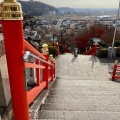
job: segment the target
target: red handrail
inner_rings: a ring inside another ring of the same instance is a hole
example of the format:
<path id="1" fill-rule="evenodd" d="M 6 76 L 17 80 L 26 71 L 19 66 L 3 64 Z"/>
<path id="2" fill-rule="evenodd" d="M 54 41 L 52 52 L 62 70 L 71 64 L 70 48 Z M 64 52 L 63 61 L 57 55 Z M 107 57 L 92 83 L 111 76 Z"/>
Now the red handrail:
<path id="1" fill-rule="evenodd" d="M 15 16 L 8 16 L 7 15 L 7 19 L 3 18 L 2 19 L 2 30 L 3 32 L 5 49 L 7 62 L 9 76 L 10 90 L 11 90 L 12 104 L 14 115 L 14 120 L 30 120 L 29 115 L 29 106 L 28 106 L 36 97 L 42 90 L 48 87 L 49 78 L 51 77 L 51 81 L 53 76 L 55 76 L 55 72 L 53 72 L 53 75 L 50 75 L 48 79 L 48 73 L 49 75 L 50 71 L 49 69 L 48 71 L 48 64 L 40 65 L 40 59 L 39 61 L 36 57 L 36 62 L 34 66 L 32 63 L 28 63 L 23 60 L 23 57 L 26 50 L 31 52 L 31 53 L 36 55 L 44 60 L 48 61 L 48 55 L 44 56 L 27 42 L 24 40 L 23 35 L 24 37 L 23 30 L 23 26 L 21 18 L 17 20 Z M 25 74 L 23 73 L 27 72 L 25 70 L 27 67 L 36 69 L 36 75 L 37 79 L 35 79 L 37 84 L 34 88 L 28 91 L 26 91 L 26 87 Z M 44 70 L 43 76 L 45 76 L 46 75 L 47 77 L 45 78 L 43 77 L 43 81 L 41 83 L 40 76 L 40 69 Z M 10 14 L 12 15 L 14 11 L 10 10 Z M 9 4 L 8 7 L 11 7 L 11 4 Z M 12 6 L 14 6 L 14 3 L 12 3 Z M 6 1 L 2 3 L 4 4 L 5 3 Z M 9 19 L 8 19 L 9 17 L 11 18 Z"/>
<path id="2" fill-rule="evenodd" d="M 53 76 L 55 76 L 54 72 L 53 71 L 53 66 L 54 68 L 53 64 L 54 65 L 52 61 L 48 60 L 48 55 L 43 55 L 40 53 L 26 41 L 24 41 L 25 45 L 25 50 L 29 50 L 33 55 L 34 57 L 34 53 L 37 57 L 34 59 L 36 59 L 36 63 L 25 62 L 25 68 L 36 68 L 36 83 L 37 83 L 36 87 L 32 88 L 31 90 L 27 92 L 28 104 L 29 105 L 36 97 L 43 89 L 48 88 L 48 84 L 52 79 L 53 81 Z M 43 71 L 43 80 L 44 81 L 40 82 L 40 69 L 44 70 Z M 42 61 L 42 65 L 40 65 L 40 61 Z M 39 59 L 39 57 L 42 58 L 42 59 Z M 43 61 L 41 60 L 43 59 Z M 50 64 L 51 62 L 51 66 Z"/>
<path id="3" fill-rule="evenodd" d="M 94 54 L 94 46 L 93 48 L 88 50 L 88 51 L 83 54 L 85 55 L 90 55 Z"/>
<path id="4" fill-rule="evenodd" d="M 46 83 L 44 80 L 43 82 L 41 82 L 39 86 L 34 87 L 34 88 L 27 92 L 28 104 L 28 105 L 36 98 L 38 94 L 40 94 L 43 89 L 45 89 Z"/>
<path id="5" fill-rule="evenodd" d="M 31 63 L 27 62 L 25 62 L 25 68 L 38 68 L 45 69 L 45 66 L 43 66 Z"/>
<path id="6" fill-rule="evenodd" d="M 97 45 L 95 43 L 94 47 L 85 52 L 84 55 L 92 55 L 96 56 L 97 52 Z"/>
<path id="7" fill-rule="evenodd" d="M 117 71 L 120 71 L 120 66 L 118 66 L 118 61 L 116 60 L 114 64 L 114 67 L 112 75 L 112 79 L 114 80 L 115 79 L 119 79 L 120 77 L 120 76 L 116 75 Z"/>
<path id="8" fill-rule="evenodd" d="M 46 59 L 43 55 L 32 46 L 25 40 L 24 41 L 25 50 L 27 51 L 27 50 L 31 52 L 39 57 L 43 59 Z"/>
<path id="9" fill-rule="evenodd" d="M 42 60 L 37 59 L 40 58 L 48 62 L 48 55 L 43 55 L 33 47 L 26 41 L 24 40 L 23 36 L 22 21 L 20 20 L 2 20 L 2 24 L 4 39 L 5 48 L 7 63 L 9 76 L 9 80 L 11 93 L 12 99 L 12 103 L 14 115 L 14 120 L 29 120 L 29 104 L 35 99 L 37 95 L 41 93 L 41 91 L 47 88 L 48 88 L 48 84 L 52 79 L 54 75 L 55 77 L 55 72 L 52 73 L 54 74 L 49 74 L 51 73 L 49 69 L 48 70 L 48 66 L 52 67 L 46 63 L 41 65 L 40 66 L 40 61 Z M 24 73 L 26 72 L 25 69 L 27 68 L 32 68 L 36 69 L 36 79 L 35 77 L 36 82 L 36 86 L 30 90 L 28 91 L 26 91 L 26 83 L 25 78 L 26 78 Z M 29 51 L 33 54 L 37 56 L 38 58 L 35 58 L 36 60 L 34 64 L 33 63 L 25 62 L 23 59 L 23 58 L 25 51 Z M 41 83 L 40 76 L 40 69 L 44 70 L 43 75 L 44 76 L 42 81 Z M 52 62 L 51 63 L 53 66 Z"/>

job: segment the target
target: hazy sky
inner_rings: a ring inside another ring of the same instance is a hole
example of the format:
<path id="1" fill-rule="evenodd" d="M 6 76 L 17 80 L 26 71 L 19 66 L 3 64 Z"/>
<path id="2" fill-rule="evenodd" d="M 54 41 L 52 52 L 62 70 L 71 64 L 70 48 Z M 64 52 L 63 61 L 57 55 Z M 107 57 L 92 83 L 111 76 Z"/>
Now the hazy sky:
<path id="1" fill-rule="evenodd" d="M 119 0 L 35 0 L 33 1 L 38 1 L 46 3 L 56 7 L 65 7 L 80 8 L 118 8 Z M 25 1 L 30 1 L 28 0 L 22 0 Z M 0 2 L 2 1 L 4 0 L 0 0 Z"/>
<path id="2" fill-rule="evenodd" d="M 56 7 L 65 7 L 80 8 L 118 8 L 119 0 L 36 0 L 38 1 L 46 3 Z"/>

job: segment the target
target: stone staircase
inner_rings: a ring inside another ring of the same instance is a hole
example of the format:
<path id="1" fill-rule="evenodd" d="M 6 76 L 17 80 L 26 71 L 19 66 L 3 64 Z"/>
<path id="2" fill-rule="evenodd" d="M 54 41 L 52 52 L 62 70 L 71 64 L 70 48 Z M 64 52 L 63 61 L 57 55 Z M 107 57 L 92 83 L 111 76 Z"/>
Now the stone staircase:
<path id="1" fill-rule="evenodd" d="M 45 103 L 41 108 L 39 112 L 39 114 L 38 119 L 43 120 L 96 120 L 120 120 L 120 83 L 118 82 L 112 81 L 109 73 L 112 69 L 112 64 L 110 63 L 101 63 L 98 58 L 91 56 L 87 56 L 79 55 L 75 60 L 72 55 L 68 54 L 64 55 L 60 55 L 57 60 L 57 78 L 53 84 L 50 90 L 50 92 L 47 98 Z"/>

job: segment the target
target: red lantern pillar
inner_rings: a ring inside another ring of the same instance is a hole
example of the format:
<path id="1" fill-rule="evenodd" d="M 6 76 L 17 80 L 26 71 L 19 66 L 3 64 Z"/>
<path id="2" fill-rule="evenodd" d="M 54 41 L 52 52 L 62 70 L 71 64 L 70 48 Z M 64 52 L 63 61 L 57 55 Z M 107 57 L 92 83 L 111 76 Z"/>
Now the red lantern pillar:
<path id="1" fill-rule="evenodd" d="M 40 84 L 40 68 L 36 68 L 36 74 L 37 86 L 41 85 Z M 36 63 L 37 64 L 38 64 L 39 66 L 40 62 L 37 58 Z"/>
<path id="2" fill-rule="evenodd" d="M 117 59 L 114 64 L 113 74 L 112 75 L 112 79 L 115 79 L 116 72 L 118 63 Z"/>
<path id="3" fill-rule="evenodd" d="M 41 64 L 46 67 L 45 68 L 44 70 L 43 68 L 43 81 L 46 81 L 46 89 L 48 89 L 48 76 L 49 78 L 48 73 L 49 70 L 48 69 L 48 64 L 44 62 Z M 46 57 L 46 61 L 48 61 L 48 45 L 47 44 L 43 44 L 42 47 L 43 47 L 42 52 L 42 54 Z"/>
<path id="4" fill-rule="evenodd" d="M 22 14 L 21 7 L 20 3 L 19 3 L 14 0 L 6 0 L 1 4 L 2 6 L 2 25 L 4 40 L 6 56 L 8 69 L 10 86 L 12 101 L 13 110 L 14 114 L 14 120 L 29 120 L 29 111 L 27 99 L 26 87 L 26 83 L 24 73 L 25 72 L 24 67 L 25 69 L 23 57 L 24 53 L 23 36 L 23 31 L 22 18 Z"/>
<path id="5" fill-rule="evenodd" d="M 51 80 L 53 80 L 53 76 L 54 78 L 53 73 L 53 65 L 52 67 L 53 63 L 53 55 L 51 55 L 53 54 L 49 55 L 49 59 L 52 65 L 50 65 L 50 69 L 51 67 L 50 72 Z"/>
<path id="6" fill-rule="evenodd" d="M 53 78 L 57 77 L 56 76 L 56 68 L 55 59 L 53 59 L 53 67 L 54 65 L 53 70 Z"/>

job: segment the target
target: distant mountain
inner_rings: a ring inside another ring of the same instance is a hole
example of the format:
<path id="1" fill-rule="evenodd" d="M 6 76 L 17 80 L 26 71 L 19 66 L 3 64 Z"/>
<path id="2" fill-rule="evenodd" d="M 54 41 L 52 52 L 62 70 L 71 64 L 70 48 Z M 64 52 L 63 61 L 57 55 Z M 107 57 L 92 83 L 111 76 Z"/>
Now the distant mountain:
<path id="1" fill-rule="evenodd" d="M 68 13 L 68 12 L 72 13 L 76 11 L 72 8 L 66 7 L 61 7 L 57 9 L 60 11 L 58 12 L 64 13 Z"/>
<path id="2" fill-rule="evenodd" d="M 49 14 L 49 11 L 55 11 L 57 14 L 59 12 L 58 9 L 50 5 L 37 1 L 29 0 L 31 1 L 24 1 L 18 0 L 19 4 L 20 2 L 22 6 L 22 11 L 30 13 L 28 14 L 34 16 L 39 16 L 45 14 Z"/>

